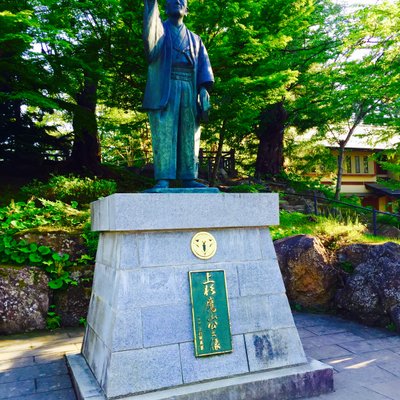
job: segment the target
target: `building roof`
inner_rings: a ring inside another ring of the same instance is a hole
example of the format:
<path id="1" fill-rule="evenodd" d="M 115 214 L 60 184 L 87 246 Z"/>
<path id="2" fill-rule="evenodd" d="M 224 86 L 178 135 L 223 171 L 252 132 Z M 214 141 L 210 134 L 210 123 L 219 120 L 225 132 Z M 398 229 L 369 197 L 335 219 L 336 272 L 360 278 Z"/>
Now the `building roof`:
<path id="1" fill-rule="evenodd" d="M 396 198 L 400 198 L 400 190 L 393 190 L 381 184 L 373 183 L 365 183 L 365 187 L 373 192 L 378 194 L 385 195 Z"/>

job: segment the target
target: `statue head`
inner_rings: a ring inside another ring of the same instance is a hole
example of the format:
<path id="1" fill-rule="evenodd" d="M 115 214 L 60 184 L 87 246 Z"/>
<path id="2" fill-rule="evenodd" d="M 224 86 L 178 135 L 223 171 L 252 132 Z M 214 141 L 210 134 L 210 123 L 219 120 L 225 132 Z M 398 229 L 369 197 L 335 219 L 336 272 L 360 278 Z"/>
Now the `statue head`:
<path id="1" fill-rule="evenodd" d="M 188 11 L 187 4 L 187 0 L 166 0 L 166 12 L 168 16 L 167 17 L 180 19 L 187 15 Z"/>

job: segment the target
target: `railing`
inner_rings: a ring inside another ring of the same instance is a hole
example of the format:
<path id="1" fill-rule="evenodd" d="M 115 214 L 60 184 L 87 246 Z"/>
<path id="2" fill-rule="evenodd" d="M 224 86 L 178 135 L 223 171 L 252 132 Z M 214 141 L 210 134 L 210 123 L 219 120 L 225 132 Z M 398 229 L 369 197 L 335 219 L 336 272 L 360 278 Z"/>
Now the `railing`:
<path id="1" fill-rule="evenodd" d="M 230 149 L 232 150 L 226 151 L 221 153 L 221 160 L 220 158 L 219 168 L 223 169 L 227 173 L 229 177 L 234 177 L 236 172 L 235 169 L 235 149 Z M 200 148 L 199 157 L 199 164 L 207 169 L 207 176 L 208 180 L 212 175 L 213 168 L 217 155 L 217 151 L 207 151 Z"/>
<path id="2" fill-rule="evenodd" d="M 378 218 L 379 215 L 384 215 L 389 217 L 389 220 L 395 220 L 397 227 L 400 227 L 400 214 L 395 214 L 393 213 L 380 211 L 373 208 L 364 207 L 340 201 L 317 196 L 315 192 L 312 195 L 283 192 L 279 192 L 286 195 L 303 197 L 311 199 L 313 203 L 312 212 L 316 215 L 328 215 L 343 219 L 350 216 L 351 212 L 356 212 L 357 217 L 364 217 L 368 216 L 372 226 L 372 232 L 374 236 L 377 236 L 379 227 Z"/>

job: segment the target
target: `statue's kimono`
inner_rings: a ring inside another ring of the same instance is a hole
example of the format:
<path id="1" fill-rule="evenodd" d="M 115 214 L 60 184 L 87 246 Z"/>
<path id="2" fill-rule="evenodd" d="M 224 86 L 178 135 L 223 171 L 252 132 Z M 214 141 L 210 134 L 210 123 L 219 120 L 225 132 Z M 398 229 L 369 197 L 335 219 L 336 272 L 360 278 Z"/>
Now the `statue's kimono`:
<path id="1" fill-rule="evenodd" d="M 213 74 L 207 52 L 199 36 L 188 30 L 184 24 L 176 26 L 169 21 L 162 22 L 160 18 L 157 1 L 145 0 L 144 25 L 143 37 L 149 64 L 148 69 L 148 75 L 143 104 L 143 108 L 148 111 L 152 135 L 155 175 L 156 180 L 165 179 L 178 179 L 189 180 L 197 178 L 199 144 L 200 138 L 198 95 L 201 86 L 210 87 L 214 81 Z"/>

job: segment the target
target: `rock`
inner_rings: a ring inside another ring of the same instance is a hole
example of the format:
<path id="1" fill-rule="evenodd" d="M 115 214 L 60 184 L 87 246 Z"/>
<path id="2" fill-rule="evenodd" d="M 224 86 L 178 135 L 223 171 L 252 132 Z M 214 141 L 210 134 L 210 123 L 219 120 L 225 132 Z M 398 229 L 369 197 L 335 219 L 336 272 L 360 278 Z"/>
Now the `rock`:
<path id="1" fill-rule="evenodd" d="M 289 300 L 293 303 L 309 308 L 319 308 L 324 309 L 330 307 L 335 294 L 338 280 L 338 272 L 329 264 L 329 255 L 319 239 L 306 235 L 298 235 L 277 240 L 274 243 Z"/>
<path id="2" fill-rule="evenodd" d="M 49 297 L 48 278 L 44 272 L 38 268 L 32 267 L 14 267 L 0 266 L 0 334 L 8 334 L 31 331 L 38 329 L 44 329 L 46 326 L 46 319 L 49 306 Z"/>
<path id="3" fill-rule="evenodd" d="M 396 228 L 395 226 L 387 225 L 380 225 L 382 226 L 378 226 L 377 233 L 378 235 L 390 238 L 399 239 L 400 237 L 400 229 Z"/>
<path id="4" fill-rule="evenodd" d="M 388 242 L 381 245 L 361 244 L 354 244 L 342 247 L 336 253 L 337 262 L 341 263 L 351 265 L 355 268 L 360 264 L 367 262 L 372 259 L 376 259 L 387 258 L 395 260 L 399 260 L 400 256 L 400 246 L 397 244 L 392 242 Z"/>
<path id="5" fill-rule="evenodd" d="M 82 255 L 87 253 L 87 249 L 84 243 L 84 239 L 78 234 L 74 234 L 63 232 L 56 231 L 52 232 L 31 232 L 16 236 L 16 239 L 28 241 L 26 242 L 31 243 L 36 243 L 36 244 L 50 247 L 53 250 L 61 254 L 69 254 L 71 261 L 75 260 L 81 257 Z"/>
<path id="6" fill-rule="evenodd" d="M 339 290 L 336 296 L 337 307 L 340 312 L 349 317 L 369 325 L 376 325 L 385 326 L 392 321 L 400 332 L 400 245 L 389 242 L 381 245 L 372 245 L 358 244 L 347 246 L 338 251 L 337 258 L 339 262 L 351 264 L 355 268 L 353 273 L 346 280 L 344 288 Z"/>
<path id="7" fill-rule="evenodd" d="M 77 268 L 71 273 L 71 277 L 79 284 L 75 286 L 69 286 L 65 289 L 53 291 L 53 302 L 55 306 L 55 311 L 61 318 L 61 326 L 64 327 L 79 326 L 81 318 L 86 318 L 88 311 L 91 293 L 91 288 L 94 268 L 91 266 Z"/>

